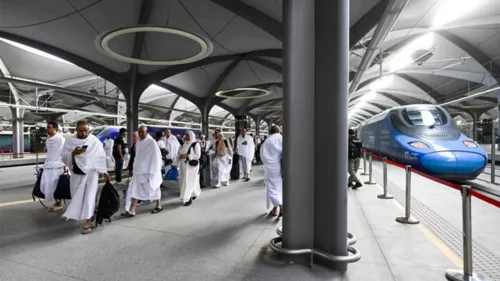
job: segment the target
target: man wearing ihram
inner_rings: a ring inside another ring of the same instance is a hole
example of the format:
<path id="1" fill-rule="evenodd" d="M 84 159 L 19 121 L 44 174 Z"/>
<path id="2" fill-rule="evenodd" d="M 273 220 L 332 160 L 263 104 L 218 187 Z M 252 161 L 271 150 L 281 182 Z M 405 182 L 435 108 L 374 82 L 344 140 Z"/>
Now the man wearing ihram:
<path id="1" fill-rule="evenodd" d="M 128 217 L 134 217 L 135 215 L 138 200 L 147 201 L 156 201 L 156 207 L 151 213 L 158 213 L 162 211 L 161 200 L 161 191 L 160 187 L 162 183 L 162 173 L 161 175 L 162 158 L 160 150 L 156 141 L 148 133 L 146 126 L 140 126 L 138 131 L 139 135 L 139 140 L 136 145 L 136 154 L 134 162 L 133 173 L 132 179 L 129 185 L 127 196 L 127 203 L 125 211 L 122 215 Z"/>
<path id="2" fill-rule="evenodd" d="M 68 219 L 81 220 L 85 220 L 82 232 L 82 234 L 89 234 L 92 230 L 92 223 L 96 216 L 94 216 L 98 189 L 98 183 L 100 174 L 104 174 L 107 180 L 109 180 L 106 167 L 106 155 L 101 142 L 93 135 L 89 133 L 89 124 L 85 121 L 77 121 L 77 134 L 67 139 L 62 150 L 62 161 L 72 170 L 72 174 L 70 182 L 71 196 L 72 199 L 63 216 Z"/>
<path id="3" fill-rule="evenodd" d="M 61 159 L 61 154 L 65 141 L 64 137 L 58 131 L 59 127 L 56 122 L 48 122 L 47 126 L 48 136 L 46 142 L 47 152 L 40 184 L 40 190 L 45 195 L 45 199 L 50 202 L 55 201 L 55 205 L 48 211 L 53 212 L 58 211 L 63 209 L 62 200 L 56 200 L 53 195 L 58 183 L 60 175 L 68 171 Z"/>

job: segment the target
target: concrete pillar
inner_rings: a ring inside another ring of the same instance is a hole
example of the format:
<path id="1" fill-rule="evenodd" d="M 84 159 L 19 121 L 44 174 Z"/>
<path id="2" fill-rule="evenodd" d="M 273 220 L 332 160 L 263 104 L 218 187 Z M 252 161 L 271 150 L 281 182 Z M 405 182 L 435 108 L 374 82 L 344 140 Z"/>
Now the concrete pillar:
<path id="1" fill-rule="evenodd" d="M 498 118 L 497 125 L 497 133 L 499 138 L 500 136 L 500 103 L 498 106 L 497 104 L 498 115 L 497 113 Z M 500 151 L 500 145 L 498 145 L 498 141 L 496 141 L 496 137 L 498 136 L 494 135 L 495 139 L 495 143 L 497 144 L 497 151 Z"/>
<path id="2" fill-rule="evenodd" d="M 260 136 L 260 124 L 261 120 L 260 119 L 256 119 L 255 122 L 256 126 L 256 130 L 255 132 L 256 136 Z"/>
<path id="3" fill-rule="evenodd" d="M 210 136 L 209 135 L 209 111 L 207 110 L 203 110 L 201 111 L 202 119 L 201 117 L 202 133 L 206 136 L 207 140 Z"/>
<path id="4" fill-rule="evenodd" d="M 307 248 L 314 248 L 334 255 L 347 256 L 347 145 L 348 131 L 347 114 L 348 104 L 349 0 L 321 1 L 288 0 L 283 2 L 284 10 L 283 14 L 285 29 L 284 54 L 284 96 L 284 168 L 283 172 L 284 187 L 283 246 L 290 249 Z M 323 260 L 317 261 L 344 272 L 347 268 L 347 264 L 332 264 Z M 335 139 L 335 146 L 330 142 Z"/>
<path id="5" fill-rule="evenodd" d="M 235 120 L 235 136 L 237 136 L 241 134 L 241 130 L 245 128 L 246 129 L 247 129 L 249 124 L 248 125 L 247 116 L 245 115 L 236 115 L 234 116 Z"/>
<path id="6" fill-rule="evenodd" d="M 477 142 L 478 140 L 477 129 L 477 125 L 479 120 L 478 119 L 478 113 L 477 111 L 473 111 L 472 113 L 473 125 L 473 133 L 472 131 L 473 140 Z"/>
<path id="7" fill-rule="evenodd" d="M 24 122 L 24 114 L 25 110 L 18 108 L 11 108 L 12 116 L 12 130 L 13 134 L 12 138 L 13 142 L 12 146 L 13 158 L 24 158 L 24 132 L 23 128 Z"/>

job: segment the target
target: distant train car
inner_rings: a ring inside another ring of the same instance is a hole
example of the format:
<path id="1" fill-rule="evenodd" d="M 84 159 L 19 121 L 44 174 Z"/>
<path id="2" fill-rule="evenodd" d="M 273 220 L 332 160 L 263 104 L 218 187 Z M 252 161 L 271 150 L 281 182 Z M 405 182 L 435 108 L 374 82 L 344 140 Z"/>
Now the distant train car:
<path id="1" fill-rule="evenodd" d="M 432 105 L 411 105 L 389 109 L 369 119 L 361 126 L 359 134 L 365 149 L 414 168 L 428 174 L 447 180 L 468 180 L 475 179 L 484 169 L 487 164 L 487 154 L 483 148 L 460 132 L 449 113 L 440 106 Z"/>
<path id="2" fill-rule="evenodd" d="M 3 131 L 1 132 L 0 133 L 0 152 L 5 153 L 7 153 L 12 152 L 13 146 L 13 142 L 12 131 Z M 30 134 L 25 132 L 24 135 L 24 152 L 31 152 L 31 145 L 29 135 Z"/>
<path id="3" fill-rule="evenodd" d="M 114 140 L 119 134 L 120 128 L 125 128 L 125 126 L 99 126 L 92 129 L 91 132 L 94 135 L 103 143 L 108 135 Z M 166 129 L 170 129 L 173 136 L 174 135 L 179 135 L 183 137 L 187 130 L 192 130 L 198 137 L 201 133 L 201 130 L 197 129 L 183 128 L 174 127 L 158 126 L 147 126 L 149 134 L 153 137 L 155 137 L 157 132 L 165 132 Z"/>

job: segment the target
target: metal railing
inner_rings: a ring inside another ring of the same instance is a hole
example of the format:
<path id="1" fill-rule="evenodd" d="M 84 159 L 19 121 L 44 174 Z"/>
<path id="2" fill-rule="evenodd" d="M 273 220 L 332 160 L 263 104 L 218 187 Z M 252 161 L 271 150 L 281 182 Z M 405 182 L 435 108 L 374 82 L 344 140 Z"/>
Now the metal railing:
<path id="1" fill-rule="evenodd" d="M 356 238 L 352 233 L 347 233 L 347 251 L 353 255 L 341 256 L 332 255 L 330 254 L 319 250 L 313 249 L 286 249 L 281 246 L 282 242 L 283 231 L 282 227 L 278 227 L 276 231 L 279 236 L 272 239 L 269 243 L 270 248 L 275 251 L 281 254 L 288 255 L 303 255 L 310 254 L 310 267 L 312 267 L 314 263 L 314 255 L 319 256 L 323 258 L 332 262 L 347 263 L 351 263 L 359 261 L 361 257 L 360 251 L 351 246 L 357 242 Z"/>

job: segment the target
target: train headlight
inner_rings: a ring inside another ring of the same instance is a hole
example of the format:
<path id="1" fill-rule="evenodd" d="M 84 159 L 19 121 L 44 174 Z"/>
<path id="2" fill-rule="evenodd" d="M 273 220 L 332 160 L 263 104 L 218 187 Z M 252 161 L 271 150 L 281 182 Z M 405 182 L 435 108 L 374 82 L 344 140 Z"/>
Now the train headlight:
<path id="1" fill-rule="evenodd" d="M 464 145 L 470 148 L 477 148 L 478 146 L 475 142 L 467 140 L 463 141 Z"/>
<path id="2" fill-rule="evenodd" d="M 426 144 L 422 142 L 416 141 L 417 142 L 413 142 L 407 143 L 411 146 L 415 148 L 428 148 L 430 147 Z"/>

